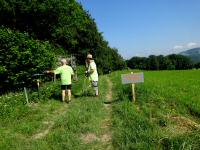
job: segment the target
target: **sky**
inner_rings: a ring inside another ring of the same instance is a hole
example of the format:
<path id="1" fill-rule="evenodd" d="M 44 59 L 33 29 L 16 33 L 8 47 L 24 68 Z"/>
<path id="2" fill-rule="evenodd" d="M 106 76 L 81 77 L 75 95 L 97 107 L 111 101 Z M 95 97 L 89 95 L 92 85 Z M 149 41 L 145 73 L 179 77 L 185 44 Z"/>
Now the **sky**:
<path id="1" fill-rule="evenodd" d="M 104 32 L 103 33 L 104 38 L 108 41 L 110 46 L 118 49 L 120 54 L 126 59 L 130 58 L 134 56 L 165 55 L 173 53 L 178 53 L 182 51 L 200 46 L 200 0 L 78 0 L 83 6 L 85 10 L 89 11 L 89 12 L 94 19 L 100 32 Z"/>

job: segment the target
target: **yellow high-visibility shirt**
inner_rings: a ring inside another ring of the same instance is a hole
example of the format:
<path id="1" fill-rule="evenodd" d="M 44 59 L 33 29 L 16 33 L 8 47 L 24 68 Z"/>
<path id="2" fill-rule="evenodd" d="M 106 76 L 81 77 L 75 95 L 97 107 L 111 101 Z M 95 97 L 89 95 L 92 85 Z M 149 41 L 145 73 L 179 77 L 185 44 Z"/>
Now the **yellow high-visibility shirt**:
<path id="1" fill-rule="evenodd" d="M 54 72 L 56 74 L 60 74 L 61 76 L 61 84 L 64 85 L 68 85 L 72 84 L 71 78 L 73 74 L 74 76 L 74 73 L 72 67 L 71 67 L 67 65 L 63 65 L 63 66 L 57 68 Z"/>
<path id="2" fill-rule="evenodd" d="M 90 74 L 89 79 L 91 81 L 98 81 L 98 74 L 96 65 L 94 61 L 90 63 L 89 66 L 88 70 L 90 73 L 92 69 L 93 71 L 94 72 Z"/>

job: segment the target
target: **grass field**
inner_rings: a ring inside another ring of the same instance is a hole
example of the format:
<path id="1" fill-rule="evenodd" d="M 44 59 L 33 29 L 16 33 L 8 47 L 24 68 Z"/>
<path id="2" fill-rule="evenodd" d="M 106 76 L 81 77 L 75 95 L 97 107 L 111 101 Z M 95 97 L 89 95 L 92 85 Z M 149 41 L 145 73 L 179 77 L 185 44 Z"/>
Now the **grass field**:
<path id="1" fill-rule="evenodd" d="M 29 91 L 30 99 L 32 103 L 29 105 L 25 105 L 25 99 L 23 93 L 12 93 L 0 96 L 0 149 L 6 150 L 11 149 L 19 150 L 24 149 L 59 149 L 76 149 L 80 150 L 87 149 L 94 149 L 98 150 L 111 149 L 118 149 L 122 150 L 135 149 L 175 149 L 200 149 L 200 96 L 199 92 L 200 86 L 200 70 L 192 70 L 188 71 L 157 71 L 145 72 L 145 82 L 141 84 L 136 84 L 136 104 L 131 103 L 131 90 L 130 85 L 121 85 L 121 74 L 126 73 L 131 71 L 119 71 L 105 76 L 101 76 L 99 84 L 100 92 L 100 97 L 96 98 L 90 95 L 91 91 L 86 89 L 88 87 L 83 85 L 84 81 L 84 77 L 80 77 L 79 81 L 73 84 L 73 100 L 71 104 L 64 104 L 59 101 L 60 97 L 60 91 L 59 82 L 51 83 L 47 83 L 41 88 L 40 95 L 40 100 L 38 100 L 37 93 Z"/>
<path id="2" fill-rule="evenodd" d="M 120 77 L 119 75 L 123 72 L 115 72 L 111 77 L 114 84 L 115 97 L 116 103 L 113 104 L 113 125 L 114 131 L 113 140 L 113 144 L 116 149 L 187 149 L 200 149 L 200 109 L 200 96 L 199 92 L 200 86 L 200 71 L 193 70 L 189 71 L 165 71 L 145 72 L 145 83 L 137 84 L 136 93 L 137 100 L 135 105 L 130 102 L 131 96 L 131 92 L 130 85 L 128 85 L 121 87 Z"/>

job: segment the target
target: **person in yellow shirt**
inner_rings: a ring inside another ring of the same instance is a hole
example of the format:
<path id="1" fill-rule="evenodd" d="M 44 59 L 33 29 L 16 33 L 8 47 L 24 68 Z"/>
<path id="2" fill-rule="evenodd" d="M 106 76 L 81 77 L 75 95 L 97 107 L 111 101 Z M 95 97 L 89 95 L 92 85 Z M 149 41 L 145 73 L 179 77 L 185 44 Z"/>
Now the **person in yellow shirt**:
<path id="1" fill-rule="evenodd" d="M 86 60 L 87 66 L 88 64 L 86 74 L 89 79 L 91 82 L 93 88 L 95 92 L 95 96 L 98 96 L 99 95 L 98 84 L 98 76 L 97 67 L 95 62 L 91 54 L 88 54 Z"/>
<path id="2" fill-rule="evenodd" d="M 47 71 L 47 73 L 50 73 L 51 72 L 55 74 L 60 74 L 61 78 L 61 85 L 62 101 L 65 102 L 66 93 L 66 89 L 67 89 L 68 97 L 68 101 L 66 102 L 70 102 L 71 100 L 71 95 L 72 81 L 72 77 L 74 74 L 72 67 L 67 64 L 69 63 L 68 60 L 65 59 L 61 59 L 61 62 L 62 66 L 58 67 L 56 70 L 52 71 Z"/>

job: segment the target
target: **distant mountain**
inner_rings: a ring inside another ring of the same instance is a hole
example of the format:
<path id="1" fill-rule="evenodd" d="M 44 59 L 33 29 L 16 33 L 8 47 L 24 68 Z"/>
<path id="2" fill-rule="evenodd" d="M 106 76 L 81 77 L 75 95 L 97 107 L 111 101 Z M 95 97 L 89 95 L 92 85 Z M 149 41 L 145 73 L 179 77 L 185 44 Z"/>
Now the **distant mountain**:
<path id="1" fill-rule="evenodd" d="M 191 58 L 191 60 L 195 63 L 200 62 L 200 46 L 199 48 L 195 48 L 184 51 L 178 54 L 182 55 L 187 56 L 190 58 Z"/>

